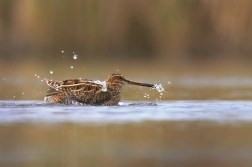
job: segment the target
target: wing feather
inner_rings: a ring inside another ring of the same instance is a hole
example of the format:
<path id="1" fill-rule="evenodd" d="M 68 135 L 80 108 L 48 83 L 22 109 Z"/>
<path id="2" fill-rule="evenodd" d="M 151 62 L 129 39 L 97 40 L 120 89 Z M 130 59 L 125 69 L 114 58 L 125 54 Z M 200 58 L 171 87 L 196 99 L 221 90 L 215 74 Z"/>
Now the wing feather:
<path id="1" fill-rule="evenodd" d="M 103 85 L 98 83 L 93 82 L 92 80 L 80 79 L 71 79 L 60 81 L 55 81 L 47 79 L 45 79 L 47 83 L 50 88 L 48 89 L 46 97 L 47 96 L 52 96 L 52 101 L 61 103 L 65 103 L 66 100 L 69 99 L 75 100 L 82 103 L 87 104 L 100 105 L 112 99 L 112 95 L 110 91 L 102 91 Z"/>

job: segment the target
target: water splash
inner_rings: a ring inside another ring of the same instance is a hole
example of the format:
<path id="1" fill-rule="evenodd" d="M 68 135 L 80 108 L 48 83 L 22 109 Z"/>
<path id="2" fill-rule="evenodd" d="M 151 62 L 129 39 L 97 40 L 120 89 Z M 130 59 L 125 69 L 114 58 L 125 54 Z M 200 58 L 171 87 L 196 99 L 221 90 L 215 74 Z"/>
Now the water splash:
<path id="1" fill-rule="evenodd" d="M 105 92 L 107 91 L 107 88 L 106 81 L 94 80 L 93 83 L 94 83 L 102 85 L 102 91 Z"/>
<path id="2" fill-rule="evenodd" d="M 73 57 L 73 59 L 77 59 L 78 55 L 76 54 L 74 54 Z"/>
<path id="3" fill-rule="evenodd" d="M 51 69 L 50 74 L 53 74 L 53 71 Z"/>
<path id="4" fill-rule="evenodd" d="M 119 102 L 118 104 L 119 106 L 123 106 L 125 104 L 123 102 Z"/>
<path id="5" fill-rule="evenodd" d="M 44 98 L 44 102 L 49 103 L 50 103 L 52 96 L 45 96 Z"/>
<path id="6" fill-rule="evenodd" d="M 159 92 L 160 92 L 160 93 L 164 91 L 164 89 L 162 85 L 160 84 L 154 84 L 155 89 Z"/>

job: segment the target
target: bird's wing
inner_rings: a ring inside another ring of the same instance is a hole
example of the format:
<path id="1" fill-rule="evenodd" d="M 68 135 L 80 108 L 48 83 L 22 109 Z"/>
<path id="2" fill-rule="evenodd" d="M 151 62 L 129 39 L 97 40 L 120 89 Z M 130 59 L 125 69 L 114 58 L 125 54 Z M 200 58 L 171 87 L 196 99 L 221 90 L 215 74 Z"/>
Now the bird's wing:
<path id="1" fill-rule="evenodd" d="M 112 98 L 112 95 L 110 91 L 103 91 L 103 85 L 95 82 L 91 80 L 81 79 L 70 79 L 61 81 L 57 81 L 45 79 L 47 83 L 50 87 L 48 91 L 48 96 L 58 94 L 59 92 L 68 97 L 74 98 L 77 101 L 82 103 L 89 104 L 99 105 L 104 103 Z"/>
<path id="2" fill-rule="evenodd" d="M 88 80 L 72 79 L 64 80 L 62 81 L 52 80 L 44 78 L 44 79 L 49 87 L 56 89 L 56 90 L 60 88 L 61 87 L 68 87 L 75 86 L 79 84 L 86 84 L 84 83 L 88 81 Z"/>
<path id="3" fill-rule="evenodd" d="M 82 79 L 71 79 L 60 81 L 54 80 L 50 80 L 45 78 L 45 80 L 50 88 L 51 88 L 57 91 L 62 92 L 66 91 L 75 92 L 81 92 L 86 91 L 95 93 L 101 91 L 102 91 L 102 85 L 98 83 L 94 83 L 92 80 Z"/>

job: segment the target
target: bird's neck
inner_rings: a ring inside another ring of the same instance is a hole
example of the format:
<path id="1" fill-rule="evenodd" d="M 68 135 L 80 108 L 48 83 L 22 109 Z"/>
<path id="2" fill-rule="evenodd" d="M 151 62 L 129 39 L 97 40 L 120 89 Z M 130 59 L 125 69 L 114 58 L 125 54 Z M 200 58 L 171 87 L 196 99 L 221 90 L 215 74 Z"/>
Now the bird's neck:
<path id="1" fill-rule="evenodd" d="M 106 85 L 108 86 L 107 87 L 111 92 L 116 93 L 121 93 L 122 91 L 122 85 L 114 83 L 110 83 Z"/>
<path id="2" fill-rule="evenodd" d="M 108 90 L 112 93 L 112 99 L 113 99 L 112 101 L 116 104 L 118 104 L 119 101 L 120 103 L 122 90 L 122 85 L 118 84 L 114 84 L 114 83 L 112 84 L 108 84 L 107 86 Z"/>

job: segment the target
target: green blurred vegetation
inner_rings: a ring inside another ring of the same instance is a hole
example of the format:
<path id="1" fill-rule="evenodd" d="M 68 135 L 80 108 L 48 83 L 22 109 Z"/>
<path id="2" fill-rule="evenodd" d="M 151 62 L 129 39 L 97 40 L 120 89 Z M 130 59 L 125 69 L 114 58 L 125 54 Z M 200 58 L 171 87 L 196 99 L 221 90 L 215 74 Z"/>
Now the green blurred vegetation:
<path id="1" fill-rule="evenodd" d="M 93 0 L 71 1 L 63 0 L 59 1 L 23 0 L 11 0 L 7 1 L 0 1 L 0 37 L 1 61 L 13 58 L 13 60 L 18 60 L 17 54 L 23 53 L 22 58 L 26 59 L 30 58 L 28 53 L 33 53 L 44 58 L 57 59 L 50 54 L 57 53 L 62 50 L 67 50 L 74 51 L 88 58 L 98 59 L 102 56 L 108 58 L 140 59 L 151 60 L 155 59 L 159 60 L 168 59 L 185 59 L 189 61 L 229 59 L 235 58 L 242 59 L 251 59 L 252 43 L 252 1 L 248 0 L 238 1 L 232 0 L 228 1 L 222 0 L 218 1 L 204 0 L 173 0 L 167 1 L 161 0 L 153 1 L 149 0 L 145 1 L 140 0 L 132 1 L 128 1 L 124 0 L 120 1 L 113 0 L 101 1 Z M 50 53 L 49 56 L 44 53 Z"/>
<path id="2" fill-rule="evenodd" d="M 127 0 L 106 0 L 102 1 L 94 0 L 75 0 L 71 1 L 65 0 L 56 1 L 42 0 L 8 0 L 0 2 L 0 80 L 0 99 L 13 99 L 14 95 L 18 99 L 40 99 L 43 94 L 37 92 L 44 92 L 45 84 L 40 80 L 44 77 L 49 77 L 54 79 L 83 78 L 104 80 L 109 74 L 118 70 L 128 78 L 140 81 L 162 83 L 168 89 L 172 88 L 166 83 L 182 76 L 189 75 L 212 76 L 221 74 L 238 77 L 242 76 L 251 77 L 252 53 L 252 1 L 248 0 L 239 1 L 233 0 L 222 0 L 218 1 L 206 0 L 158 0 L 154 1 L 150 0 Z M 199 94 L 197 97 L 191 99 L 203 99 L 214 98 Z M 175 95 L 181 87 L 173 88 L 178 85 L 172 85 Z M 77 60 L 72 60 L 73 52 L 79 55 Z M 209 94 L 210 89 L 206 89 L 202 94 Z M 54 71 L 53 75 L 49 74 L 50 69 Z M 36 74 L 40 75 L 39 79 L 33 76 Z M 176 97 L 175 99 L 183 99 L 183 97 Z M 225 95 L 226 99 L 231 99 Z M 74 68 L 70 69 L 73 64 Z"/>

